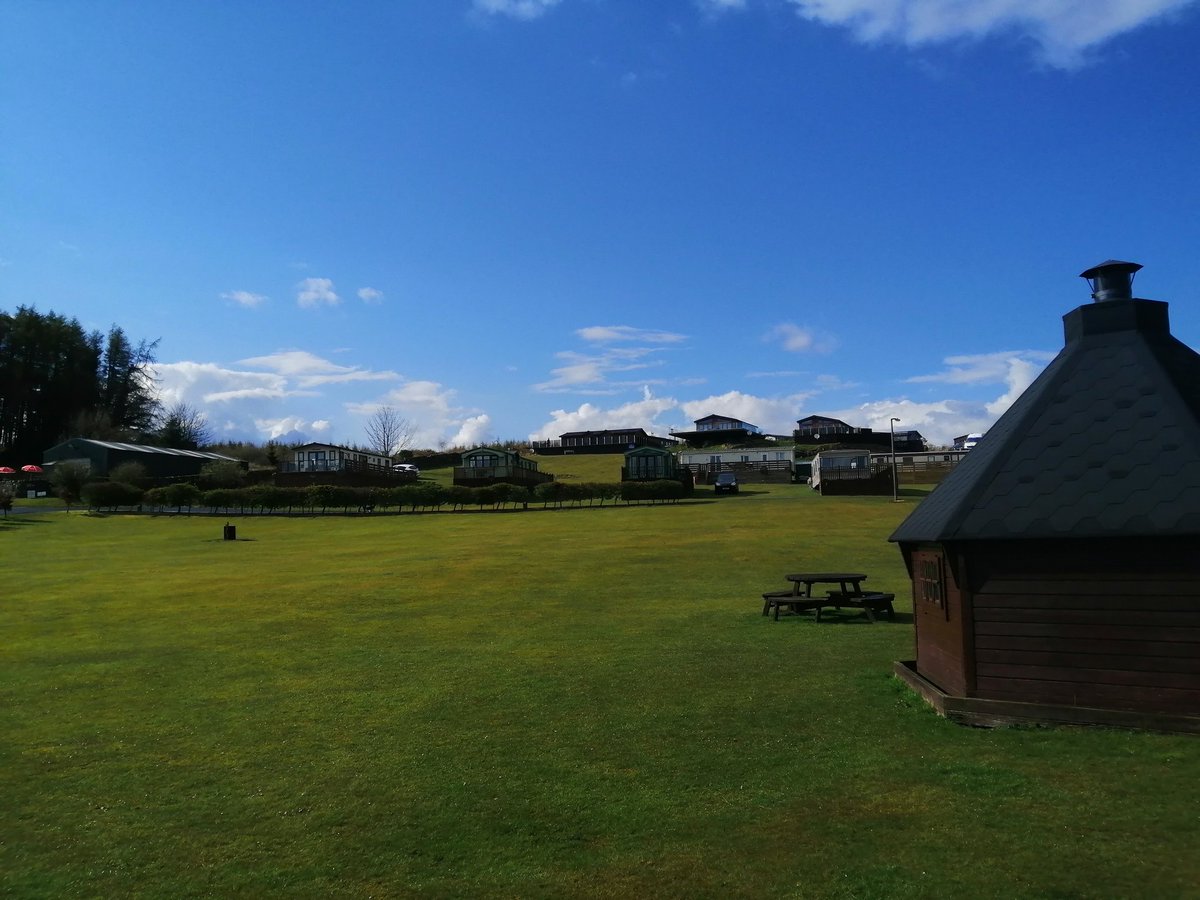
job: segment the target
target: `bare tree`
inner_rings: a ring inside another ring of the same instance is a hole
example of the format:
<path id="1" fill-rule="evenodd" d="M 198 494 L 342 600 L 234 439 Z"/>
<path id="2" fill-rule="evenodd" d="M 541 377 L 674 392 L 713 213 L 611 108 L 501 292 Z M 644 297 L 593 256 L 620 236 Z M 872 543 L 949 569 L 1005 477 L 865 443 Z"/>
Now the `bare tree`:
<path id="1" fill-rule="evenodd" d="M 162 446 L 181 449 L 196 450 L 212 442 L 212 433 L 204 413 L 180 400 L 167 410 L 160 423 L 157 433 L 158 441 Z"/>
<path id="2" fill-rule="evenodd" d="M 401 415 L 393 406 L 380 406 L 367 420 L 365 430 L 371 449 L 380 454 L 390 457 L 399 452 L 410 447 L 414 439 L 416 428 L 415 424 Z"/>

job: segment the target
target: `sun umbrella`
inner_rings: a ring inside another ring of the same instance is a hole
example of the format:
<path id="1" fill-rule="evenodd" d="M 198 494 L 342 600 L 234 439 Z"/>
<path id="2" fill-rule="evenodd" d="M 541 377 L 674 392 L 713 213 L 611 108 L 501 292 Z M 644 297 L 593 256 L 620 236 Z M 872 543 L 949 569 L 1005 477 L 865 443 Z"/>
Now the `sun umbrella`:
<path id="1" fill-rule="evenodd" d="M 30 465 L 22 466 L 21 470 L 22 472 L 31 473 L 39 473 L 44 472 L 42 468 L 36 465 Z"/>
<path id="2" fill-rule="evenodd" d="M 6 466 L 0 466 L 0 474 L 15 474 L 16 470 L 10 467 Z"/>

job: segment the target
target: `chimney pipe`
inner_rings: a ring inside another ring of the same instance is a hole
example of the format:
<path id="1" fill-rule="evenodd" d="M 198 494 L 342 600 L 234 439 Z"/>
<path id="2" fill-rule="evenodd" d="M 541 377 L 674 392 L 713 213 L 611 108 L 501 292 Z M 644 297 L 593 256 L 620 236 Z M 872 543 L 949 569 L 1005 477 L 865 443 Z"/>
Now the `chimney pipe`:
<path id="1" fill-rule="evenodd" d="M 1081 273 L 1080 277 L 1087 279 L 1092 289 L 1092 297 L 1095 302 L 1102 302 L 1116 300 L 1132 299 L 1132 285 L 1134 274 L 1142 268 L 1141 264 L 1116 260 L 1108 260 Z"/>

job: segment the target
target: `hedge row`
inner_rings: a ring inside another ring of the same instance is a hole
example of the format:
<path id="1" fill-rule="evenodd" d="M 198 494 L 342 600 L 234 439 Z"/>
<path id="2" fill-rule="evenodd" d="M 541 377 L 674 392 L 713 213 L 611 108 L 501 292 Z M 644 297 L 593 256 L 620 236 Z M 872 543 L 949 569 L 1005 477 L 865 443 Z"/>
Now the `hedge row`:
<path id="1" fill-rule="evenodd" d="M 674 502 L 691 492 L 689 487 L 675 480 L 635 482 L 569 484 L 551 481 L 530 488 L 502 483 L 484 487 L 445 486 L 427 482 L 386 488 L 319 485 L 304 487 L 277 487 L 269 485 L 202 491 L 192 484 L 182 483 L 146 490 L 118 482 L 93 482 L 83 486 L 82 497 L 84 504 L 95 510 L 135 507 L 160 511 L 172 509 L 179 512 L 197 507 L 214 509 L 227 514 L 294 512 L 319 513 L 377 510 L 417 511 L 474 507 L 481 509 L 528 508 L 531 503 L 540 503 L 542 507 L 586 504 L 603 506 L 606 501 L 633 503 Z"/>

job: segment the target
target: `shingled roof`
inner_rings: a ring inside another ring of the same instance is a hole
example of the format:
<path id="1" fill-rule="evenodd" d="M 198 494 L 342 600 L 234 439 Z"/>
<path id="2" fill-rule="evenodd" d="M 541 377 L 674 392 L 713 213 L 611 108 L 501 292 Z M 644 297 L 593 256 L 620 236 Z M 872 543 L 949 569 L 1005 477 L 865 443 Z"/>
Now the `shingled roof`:
<path id="1" fill-rule="evenodd" d="M 1166 303 L 1132 298 L 1104 299 L 1098 290 L 1095 301 L 1064 316 L 1066 346 L 943 483 L 895 530 L 891 541 L 942 541 L 988 539 L 1066 538 L 1200 535 L 1200 355 L 1170 335 Z M 1088 278 L 1102 267 L 1083 273 Z"/>

